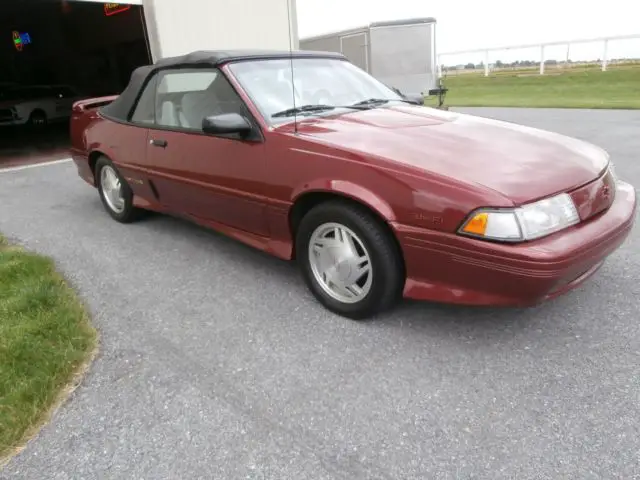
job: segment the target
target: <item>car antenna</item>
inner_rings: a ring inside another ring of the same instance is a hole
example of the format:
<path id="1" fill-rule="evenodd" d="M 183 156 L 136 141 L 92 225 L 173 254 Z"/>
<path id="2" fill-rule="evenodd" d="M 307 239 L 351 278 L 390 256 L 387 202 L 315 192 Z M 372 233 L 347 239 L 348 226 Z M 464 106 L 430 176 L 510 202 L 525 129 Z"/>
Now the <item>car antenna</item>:
<path id="1" fill-rule="evenodd" d="M 295 110 L 296 106 L 294 74 L 293 49 L 292 27 L 291 8 L 291 2 L 287 0 L 288 29 L 289 33 L 289 49 L 290 53 L 291 75 L 292 95 L 293 101 L 294 127 L 294 131 L 296 135 L 298 134 L 297 115 Z"/>

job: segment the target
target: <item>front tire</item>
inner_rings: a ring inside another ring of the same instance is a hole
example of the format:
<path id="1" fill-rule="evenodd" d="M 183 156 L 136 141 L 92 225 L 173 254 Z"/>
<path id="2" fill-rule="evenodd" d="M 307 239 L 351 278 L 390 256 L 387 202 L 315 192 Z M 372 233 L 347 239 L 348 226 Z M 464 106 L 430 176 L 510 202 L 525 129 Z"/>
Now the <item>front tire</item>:
<path id="1" fill-rule="evenodd" d="M 332 201 L 316 206 L 303 217 L 296 234 L 296 254 L 305 282 L 313 294 L 325 308 L 339 315 L 356 320 L 365 319 L 391 308 L 400 299 L 405 277 L 403 261 L 391 232 L 365 208 L 342 201 Z"/>
<path id="2" fill-rule="evenodd" d="M 127 183 L 110 160 L 105 157 L 101 157 L 96 163 L 95 170 L 96 182 L 101 200 L 105 209 L 113 219 L 121 223 L 130 223 L 140 218 L 142 211 L 133 206 L 133 193 Z"/>
<path id="3" fill-rule="evenodd" d="M 35 110 L 30 114 L 28 123 L 31 128 L 40 130 L 46 127 L 48 123 L 48 119 L 46 113 L 41 110 Z"/>

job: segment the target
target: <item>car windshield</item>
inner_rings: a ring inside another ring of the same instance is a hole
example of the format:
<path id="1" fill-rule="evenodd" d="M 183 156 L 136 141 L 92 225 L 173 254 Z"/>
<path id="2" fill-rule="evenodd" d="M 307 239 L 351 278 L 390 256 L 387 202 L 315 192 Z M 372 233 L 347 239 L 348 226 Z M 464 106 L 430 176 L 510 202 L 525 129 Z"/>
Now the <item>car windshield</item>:
<path id="1" fill-rule="evenodd" d="M 229 68 L 268 122 L 290 121 L 294 115 L 318 115 L 328 112 L 336 113 L 340 108 L 345 112 L 353 111 L 348 108 L 360 102 L 368 102 L 371 107 L 393 101 L 403 101 L 402 97 L 367 73 L 349 62 L 338 59 L 316 58 L 293 59 L 293 72 L 291 59 L 244 61 L 230 64 Z"/>

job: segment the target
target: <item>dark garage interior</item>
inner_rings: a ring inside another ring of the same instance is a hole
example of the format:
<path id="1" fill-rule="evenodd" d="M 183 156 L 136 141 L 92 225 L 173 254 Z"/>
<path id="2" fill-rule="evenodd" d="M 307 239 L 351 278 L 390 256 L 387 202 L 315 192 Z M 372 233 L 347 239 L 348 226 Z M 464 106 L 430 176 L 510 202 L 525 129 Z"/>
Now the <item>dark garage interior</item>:
<path id="1" fill-rule="evenodd" d="M 137 67 L 150 62 L 150 53 L 141 6 L 133 5 L 65 0 L 13 0 L 0 3 L 0 167 L 66 157 L 69 133 L 68 129 L 72 103 L 78 99 L 121 93 L 126 85 L 133 70 Z"/>

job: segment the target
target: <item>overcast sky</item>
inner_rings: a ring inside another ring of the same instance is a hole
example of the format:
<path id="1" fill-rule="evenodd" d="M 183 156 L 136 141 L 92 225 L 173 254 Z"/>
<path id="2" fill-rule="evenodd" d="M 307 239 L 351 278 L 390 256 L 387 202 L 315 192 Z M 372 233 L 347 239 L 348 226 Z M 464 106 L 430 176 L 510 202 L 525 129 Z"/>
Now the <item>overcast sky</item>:
<path id="1" fill-rule="evenodd" d="M 363 25 L 373 21 L 388 20 L 416 17 L 434 17 L 438 20 L 437 35 L 438 52 L 454 51 L 484 47 L 524 44 L 549 41 L 631 34 L 640 34 L 640 0 L 539 0 L 535 1 L 493 0 L 442 0 L 438 2 L 418 0 L 297 0 L 299 33 L 302 38 L 351 27 Z M 640 39 L 615 43 L 610 44 L 610 57 L 629 56 L 640 57 Z M 570 57 L 600 57 L 602 49 L 601 45 L 588 44 L 571 48 Z M 550 57 L 564 58 L 567 47 L 555 47 L 548 52 Z M 516 56 L 536 58 L 539 50 L 519 52 Z M 513 55 L 503 53 L 504 60 Z"/>

